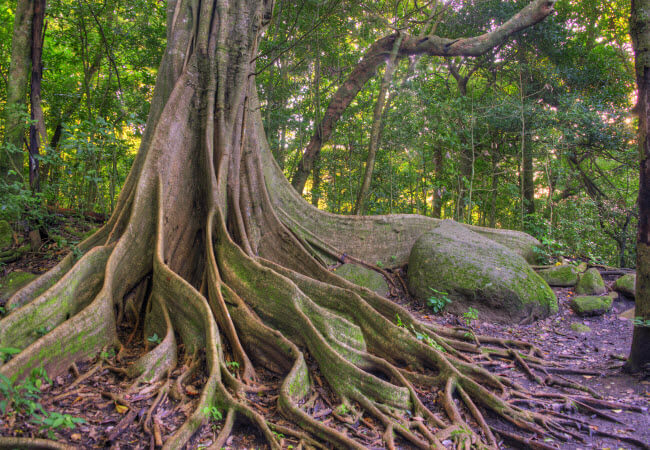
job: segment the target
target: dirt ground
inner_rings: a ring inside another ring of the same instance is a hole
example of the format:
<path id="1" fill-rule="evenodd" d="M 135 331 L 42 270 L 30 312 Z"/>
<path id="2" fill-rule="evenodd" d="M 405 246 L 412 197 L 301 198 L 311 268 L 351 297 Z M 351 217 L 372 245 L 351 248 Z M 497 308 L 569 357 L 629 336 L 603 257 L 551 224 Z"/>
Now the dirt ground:
<path id="1" fill-rule="evenodd" d="M 192 409 L 192 401 L 197 399 L 206 376 L 201 365 L 201 354 L 191 358 L 180 355 L 178 361 L 183 361 L 167 380 L 129 390 L 132 381 L 125 376 L 124 368 L 154 342 L 145 338 L 140 330 L 120 329 L 121 341 L 127 344 L 119 351 L 108 349 L 93 359 L 79 363 L 67 374 L 59 376 L 42 387 L 39 402 L 48 411 L 55 411 L 85 420 L 72 428 L 60 427 L 48 432 L 25 415 L 0 416 L 0 436 L 49 437 L 74 448 L 155 449 L 182 424 Z M 470 325 L 475 334 L 518 339 L 534 343 L 544 354 L 547 360 L 560 363 L 561 369 L 554 369 L 554 376 L 592 389 L 602 397 L 602 402 L 622 402 L 635 411 L 616 406 L 571 416 L 585 421 L 582 443 L 570 438 L 567 442 L 545 441 L 546 446 L 564 449 L 600 448 L 605 449 L 650 448 L 650 379 L 623 373 L 621 368 L 630 346 L 632 327 L 631 320 L 619 318 L 619 314 L 635 306 L 632 300 L 619 296 L 610 312 L 598 317 L 578 318 L 567 305 L 574 293 L 569 289 L 555 289 L 560 305 L 559 314 L 528 325 L 487 323 L 478 318 Z M 320 376 L 316 364 L 311 361 L 313 392 L 304 409 L 319 420 L 346 432 L 368 448 L 382 448 L 381 439 L 382 427 L 372 419 L 337 410 L 338 400 Z M 249 401 L 274 425 L 276 436 L 281 439 L 285 449 L 300 448 L 300 440 L 292 434 L 296 431 L 279 414 L 275 406 L 280 379 L 275 374 L 263 372 L 259 374 L 260 392 L 248 394 Z M 24 270 L 41 273 L 49 268 L 67 251 L 46 238 L 40 251 L 0 268 L 0 276 L 15 270 Z M 235 430 L 224 446 L 229 449 L 268 448 L 264 439 L 252 424 L 242 422 L 235 425 Z M 424 320 L 450 327 L 463 325 L 457 317 L 446 313 L 436 315 L 401 292 L 393 298 Z M 197 432 L 188 448 L 205 448 L 212 444 L 223 423 L 223 417 L 215 417 Z M 496 364 L 492 371 L 505 374 L 533 391 L 558 392 L 555 387 L 540 387 L 506 361 Z M 490 424 L 506 431 L 513 429 L 495 417 L 488 417 Z M 579 333 L 570 328 L 576 322 L 590 327 L 591 331 Z M 419 394 L 435 402 L 435 393 L 423 389 Z M 506 439 L 501 442 L 503 448 L 516 448 Z M 601 431 L 616 435 L 619 439 L 600 436 Z M 397 440 L 399 448 L 410 448 L 407 443 Z M 616 277 L 608 276 L 605 281 L 611 284 Z M 232 373 L 237 374 L 237 365 L 232 364 Z M 584 393 L 585 403 L 589 403 L 589 395 Z"/>

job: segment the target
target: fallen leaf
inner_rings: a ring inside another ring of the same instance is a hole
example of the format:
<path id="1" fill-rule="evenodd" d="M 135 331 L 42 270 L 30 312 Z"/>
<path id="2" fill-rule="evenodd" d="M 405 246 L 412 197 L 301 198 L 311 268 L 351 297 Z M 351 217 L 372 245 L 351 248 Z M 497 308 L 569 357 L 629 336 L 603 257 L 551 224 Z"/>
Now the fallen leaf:
<path id="1" fill-rule="evenodd" d="M 115 407 L 116 411 L 120 414 L 125 414 L 129 409 L 129 407 L 122 405 L 118 403 L 115 403 Z"/>
<path id="2" fill-rule="evenodd" d="M 80 441 L 81 439 L 81 434 L 77 433 L 70 435 L 71 440 L 76 441 Z"/>
<path id="3" fill-rule="evenodd" d="M 200 392 L 199 391 L 196 387 L 192 385 L 188 385 L 186 388 L 187 393 L 190 395 L 194 396 L 199 395 Z"/>

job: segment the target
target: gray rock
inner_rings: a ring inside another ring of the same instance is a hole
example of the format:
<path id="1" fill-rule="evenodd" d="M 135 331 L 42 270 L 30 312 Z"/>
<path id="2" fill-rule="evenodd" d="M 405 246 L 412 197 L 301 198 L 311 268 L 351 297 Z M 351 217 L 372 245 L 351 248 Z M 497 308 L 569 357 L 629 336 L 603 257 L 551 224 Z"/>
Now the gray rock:
<path id="1" fill-rule="evenodd" d="M 550 286 L 563 287 L 575 286 L 578 281 L 578 271 L 573 266 L 567 265 L 563 265 L 537 271 L 540 277 L 546 281 Z"/>
<path id="2" fill-rule="evenodd" d="M 635 292 L 636 274 L 626 274 L 617 279 L 614 284 L 613 287 L 614 290 L 621 293 L 630 298 L 635 299 Z"/>
<path id="3" fill-rule="evenodd" d="M 575 313 L 579 316 L 594 316 L 601 315 L 610 310 L 614 299 L 610 296 L 578 296 L 570 300 L 570 306 Z"/>
<path id="4" fill-rule="evenodd" d="M 598 270 L 594 268 L 590 268 L 580 278 L 576 287 L 576 293 L 580 295 L 600 295 L 607 292 L 604 282 Z"/>
<path id="5" fill-rule="evenodd" d="M 489 318 L 500 321 L 517 320 L 532 317 L 542 318 L 558 311 L 557 300 L 547 283 L 532 270 L 524 258 L 502 245 L 452 221 L 442 221 L 438 227 L 420 237 L 413 246 L 409 260 L 408 273 L 408 284 L 410 292 L 417 298 L 424 302 L 432 295 L 433 289 L 447 292 L 453 301 L 446 309 L 458 313 L 466 311 L 470 306 L 479 310 L 482 318 Z"/>

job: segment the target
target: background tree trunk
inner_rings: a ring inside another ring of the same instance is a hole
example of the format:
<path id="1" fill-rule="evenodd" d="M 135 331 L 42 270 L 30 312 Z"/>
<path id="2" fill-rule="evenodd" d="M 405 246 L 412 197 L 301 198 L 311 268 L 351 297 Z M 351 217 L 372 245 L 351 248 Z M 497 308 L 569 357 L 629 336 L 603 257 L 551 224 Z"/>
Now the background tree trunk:
<path id="1" fill-rule="evenodd" d="M 26 119 L 27 115 L 27 94 L 30 71 L 32 36 L 33 0 L 18 0 L 16 7 L 13 32 L 11 56 L 11 63 L 8 77 L 6 110 L 5 139 L 0 154 L 0 177 L 10 183 L 23 179 L 24 156 L 23 152 L 27 127 Z M 10 171 L 14 170 L 15 174 L 10 175 Z"/>
<path id="2" fill-rule="evenodd" d="M 376 101 L 373 116 L 372 126 L 365 169 L 362 183 L 357 196 L 353 211 L 353 214 L 358 215 L 364 213 L 366 199 L 369 191 L 372 178 L 377 151 L 380 143 L 382 126 L 382 120 L 386 112 L 385 106 L 390 106 L 386 102 L 387 93 L 393 78 L 397 65 L 397 53 L 402 40 L 401 34 L 395 41 L 383 76 L 377 100 Z"/>
<path id="3" fill-rule="evenodd" d="M 30 186 L 33 192 L 40 192 L 40 172 L 39 172 L 41 144 L 47 142 L 45 122 L 41 101 L 41 83 L 43 75 L 43 66 L 42 59 L 45 24 L 45 18 L 46 0 L 34 0 L 32 28 L 32 35 L 31 64 L 32 68 L 30 90 L 31 118 L 29 148 L 29 176 Z"/>
<path id="4" fill-rule="evenodd" d="M 632 5 L 630 21 L 630 33 L 632 38 L 636 63 L 636 73 L 638 88 L 638 109 L 639 117 L 638 140 L 640 172 L 639 195 L 638 199 L 639 209 L 637 244 L 637 266 L 635 315 L 640 321 L 634 328 L 632 345 L 626 368 L 631 371 L 638 371 L 644 368 L 650 372 L 650 211 L 650 0 L 632 0 Z"/>

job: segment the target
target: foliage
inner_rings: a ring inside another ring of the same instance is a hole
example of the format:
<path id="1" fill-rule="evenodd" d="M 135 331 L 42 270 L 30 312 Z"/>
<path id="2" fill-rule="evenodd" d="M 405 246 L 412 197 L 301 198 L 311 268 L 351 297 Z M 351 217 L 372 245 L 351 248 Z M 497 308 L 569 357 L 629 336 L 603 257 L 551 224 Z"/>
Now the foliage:
<path id="1" fill-rule="evenodd" d="M 217 422 L 222 420 L 223 416 L 221 412 L 217 407 L 213 405 L 214 406 L 208 406 L 204 407 L 202 411 L 206 418 L 211 422 Z"/>
<path id="2" fill-rule="evenodd" d="M 474 321 L 478 319 L 479 315 L 478 310 L 472 307 L 471 307 L 464 313 L 463 314 L 463 319 L 465 322 L 467 326 L 471 326 Z"/>
<path id="3" fill-rule="evenodd" d="M 650 328 L 650 319 L 644 320 L 643 317 L 636 317 L 633 319 L 633 323 L 635 327 L 643 327 Z"/>
<path id="4" fill-rule="evenodd" d="M 32 422 L 38 425 L 41 431 L 47 431 L 48 437 L 53 438 L 52 431 L 61 428 L 73 429 L 76 425 L 85 423 L 84 419 L 57 412 L 47 412 L 38 401 L 42 386 L 52 382 L 43 368 L 33 370 L 29 377 L 19 384 L 15 384 L 5 376 L 0 373 L 0 412 L 3 416 L 14 415 L 24 415 Z M 1 353 L 8 349 L 0 349 Z"/>
<path id="5" fill-rule="evenodd" d="M 436 314 L 440 312 L 444 309 L 446 305 L 450 304 L 452 301 L 448 296 L 448 292 L 439 291 L 433 288 L 429 289 L 434 293 L 427 300 L 427 304 Z"/>
<path id="6" fill-rule="evenodd" d="M 157 333 L 152 334 L 154 335 L 148 337 L 147 340 L 147 341 L 152 343 L 159 344 L 162 342 L 162 338 L 157 335 Z"/>

